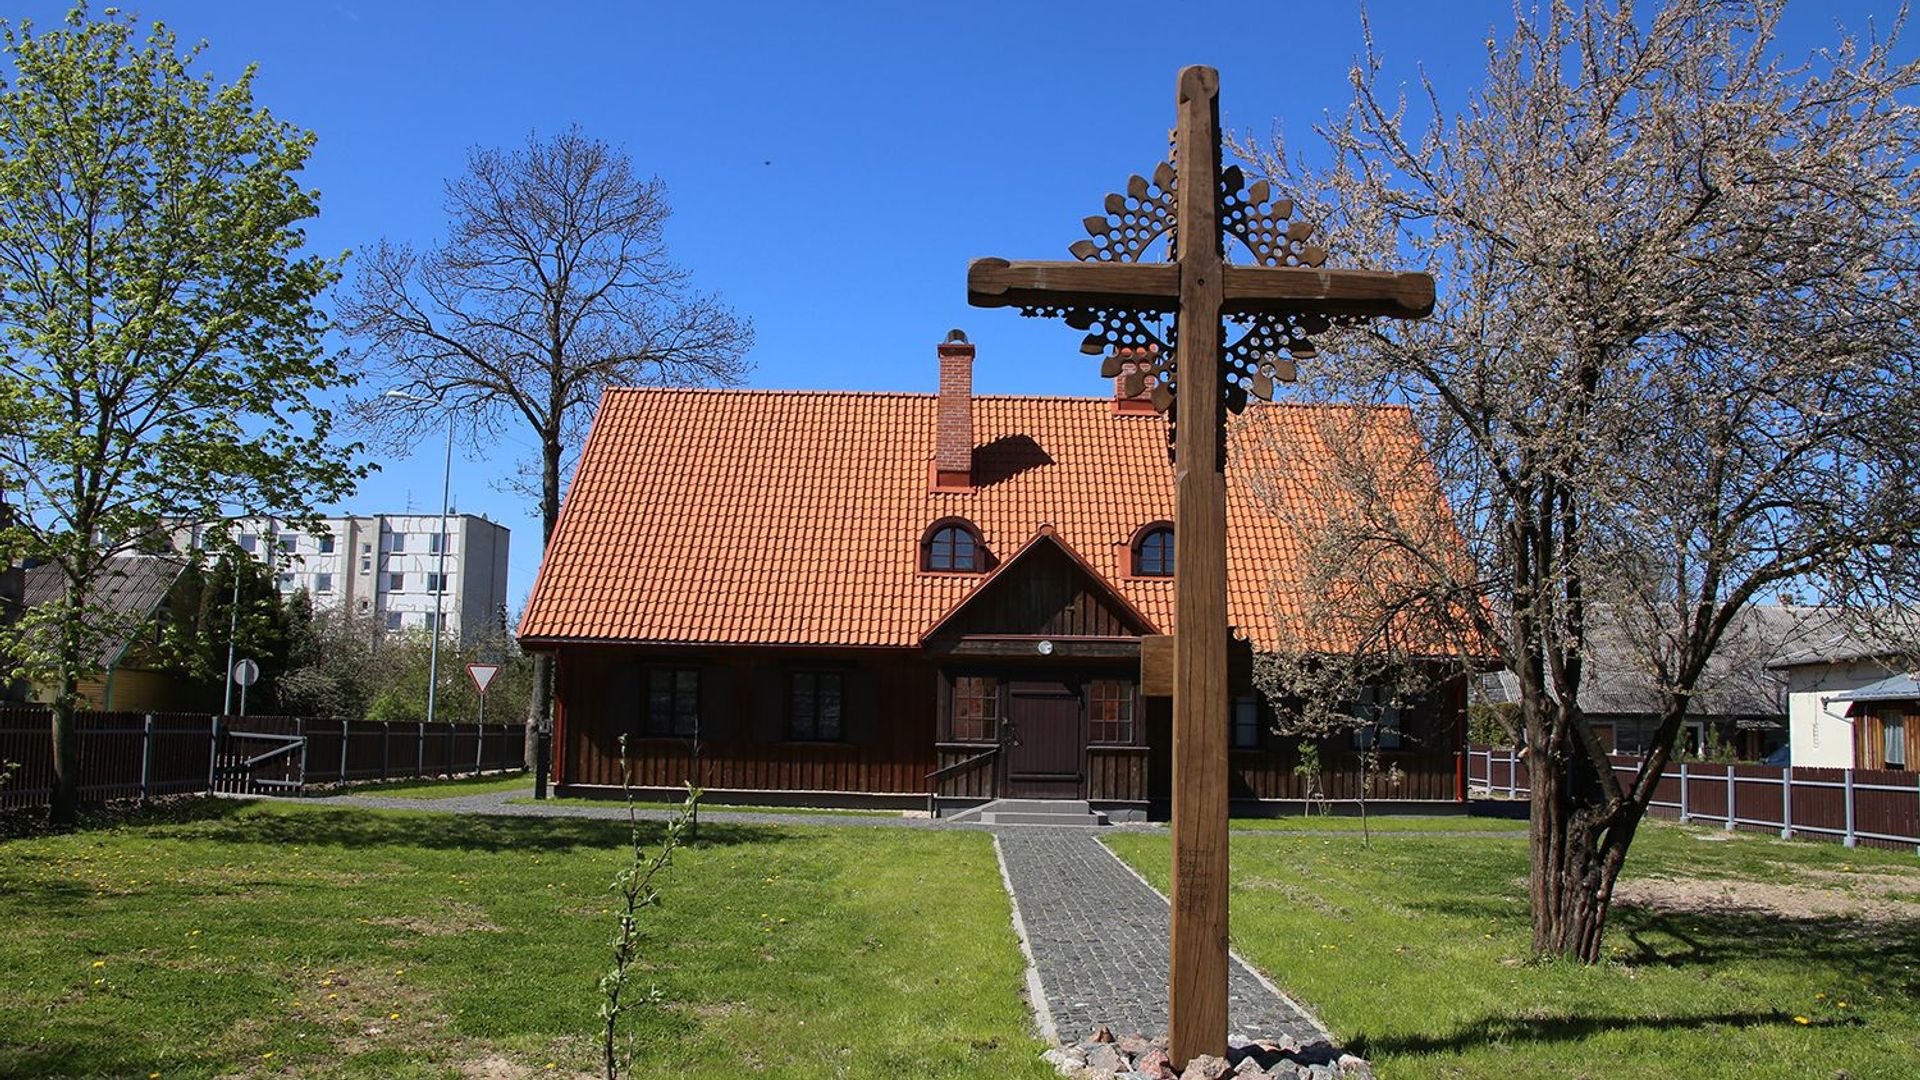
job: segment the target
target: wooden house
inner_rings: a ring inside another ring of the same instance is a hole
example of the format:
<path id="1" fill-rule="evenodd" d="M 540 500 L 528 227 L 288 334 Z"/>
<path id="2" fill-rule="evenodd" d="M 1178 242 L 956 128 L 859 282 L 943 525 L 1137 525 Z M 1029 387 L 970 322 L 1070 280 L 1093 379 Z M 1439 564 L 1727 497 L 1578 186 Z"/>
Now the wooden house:
<path id="1" fill-rule="evenodd" d="M 1173 633 L 1173 489 L 1166 420 L 1143 398 L 977 397 L 971 391 L 974 347 L 960 338 L 938 346 L 938 394 L 613 388 L 604 395 L 518 632 L 523 646 L 555 656 L 555 779 L 561 793 L 614 792 L 622 781 L 617 739 L 626 734 L 635 785 L 656 794 L 693 778 L 718 801 L 961 807 L 1000 797 L 1083 799 L 1121 819 L 1158 815 L 1169 797 L 1170 701 L 1140 693 L 1141 638 Z M 1230 434 L 1229 616 L 1239 647 L 1230 713 L 1232 793 L 1243 812 L 1297 806 L 1308 790 L 1295 740 L 1281 736 L 1249 677 L 1249 652 L 1273 645 L 1278 605 L 1299 592 L 1298 542 L 1270 500 L 1308 498 L 1275 467 L 1281 489 L 1256 496 L 1244 463 L 1277 451 L 1307 461 L 1327 451 L 1312 406 L 1254 406 Z M 1464 678 L 1453 678 L 1419 707 L 1386 714 L 1378 742 L 1396 780 L 1370 794 L 1416 806 L 1464 802 Z M 1336 801 L 1355 797 L 1359 773 L 1349 739 L 1321 748 L 1325 793 Z M 1383 408 L 1374 426 L 1405 452 L 1421 452 L 1410 413 Z"/>

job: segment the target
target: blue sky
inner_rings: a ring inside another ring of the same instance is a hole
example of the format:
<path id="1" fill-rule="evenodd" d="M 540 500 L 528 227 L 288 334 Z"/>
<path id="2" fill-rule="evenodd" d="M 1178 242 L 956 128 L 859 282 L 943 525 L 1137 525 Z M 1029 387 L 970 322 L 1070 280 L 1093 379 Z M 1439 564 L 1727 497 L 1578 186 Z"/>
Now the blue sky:
<path id="1" fill-rule="evenodd" d="M 441 182 L 461 169 L 469 145 L 506 145 L 577 122 L 590 134 L 620 144 L 670 188 L 669 246 L 700 288 L 719 292 L 758 327 L 751 387 L 933 390 L 935 344 L 950 327 L 964 327 L 979 348 L 974 387 L 988 393 L 1087 394 L 1106 390 L 1068 328 L 965 305 L 965 267 L 970 257 L 1061 258 L 1105 193 L 1164 157 L 1178 67 L 1203 62 L 1221 69 L 1224 124 L 1265 133 L 1278 117 L 1296 143 L 1350 98 L 1346 75 L 1361 47 L 1359 5 L 1350 3 L 960 3 L 928 4 L 556 3 L 154 2 L 122 5 L 209 45 L 204 61 L 223 78 L 258 63 L 257 101 L 319 135 L 307 180 L 322 193 L 322 214 L 309 230 L 314 250 L 336 255 L 386 238 L 428 244 L 442 232 Z M 1513 10 L 1505 1 L 1377 2 L 1370 6 L 1376 41 L 1396 82 L 1427 71 L 1454 102 L 1480 80 L 1489 32 L 1504 34 Z M 457 461 L 453 484 L 458 507 L 502 521 L 513 530 L 509 598 L 517 611 L 538 566 L 538 520 L 521 497 L 492 486 L 532 444 L 507 440 Z M 441 471 L 437 439 L 407 458 L 389 458 L 347 508 L 360 512 L 437 511 Z M 1895 4 L 1805 3 L 1790 13 L 1785 40 L 1801 52 L 1833 37 L 1836 20 L 1855 30 L 1889 19 Z M 15 1 L 11 16 L 57 23 L 65 4 Z"/>

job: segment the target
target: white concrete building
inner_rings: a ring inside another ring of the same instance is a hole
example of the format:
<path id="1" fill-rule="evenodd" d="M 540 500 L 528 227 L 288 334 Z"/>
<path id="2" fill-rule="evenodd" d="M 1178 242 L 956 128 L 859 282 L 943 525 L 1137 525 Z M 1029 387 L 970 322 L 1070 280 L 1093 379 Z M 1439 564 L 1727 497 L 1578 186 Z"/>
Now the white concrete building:
<path id="1" fill-rule="evenodd" d="M 1831 655 L 1785 657 L 1771 665 L 1786 676 L 1791 764 L 1797 767 L 1852 768 L 1910 768 L 1915 766 L 1906 718 L 1920 703 L 1920 685 L 1894 658 L 1837 651 Z"/>
<path id="2" fill-rule="evenodd" d="M 464 644 L 502 631 L 507 601 L 509 529 L 478 515 L 448 514 L 445 559 L 441 558 L 440 515 L 411 513 L 325 518 L 325 530 L 300 529 L 258 519 L 232 525 L 232 535 L 242 550 L 274 565 L 283 594 L 305 588 L 315 605 L 370 618 L 377 628 L 388 631 L 431 631 L 438 599 L 446 632 Z"/>

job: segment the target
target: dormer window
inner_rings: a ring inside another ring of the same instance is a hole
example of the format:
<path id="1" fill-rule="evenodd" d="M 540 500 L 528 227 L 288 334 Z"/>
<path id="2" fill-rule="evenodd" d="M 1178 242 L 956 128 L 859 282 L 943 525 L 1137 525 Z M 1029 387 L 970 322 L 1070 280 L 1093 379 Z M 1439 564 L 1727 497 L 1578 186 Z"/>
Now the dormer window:
<path id="1" fill-rule="evenodd" d="M 1140 577 L 1173 577 L 1175 570 L 1174 536 L 1172 526 L 1162 522 L 1144 527 L 1137 533 L 1133 546 L 1133 575 Z"/>
<path id="2" fill-rule="evenodd" d="M 970 523 L 955 518 L 935 523 L 923 538 L 921 546 L 921 567 L 923 571 L 940 572 L 973 573 L 984 571 L 986 564 L 986 551 L 977 532 Z"/>

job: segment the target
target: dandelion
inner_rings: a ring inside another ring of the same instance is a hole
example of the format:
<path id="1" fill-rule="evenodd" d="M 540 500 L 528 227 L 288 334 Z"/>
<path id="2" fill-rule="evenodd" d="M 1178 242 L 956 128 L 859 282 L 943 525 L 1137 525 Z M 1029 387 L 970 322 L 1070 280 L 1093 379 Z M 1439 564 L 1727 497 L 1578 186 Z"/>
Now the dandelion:
<path id="1" fill-rule="evenodd" d="M 1810 1024 L 1810 1020 L 1808 1017 L 1800 1015 L 1795 1015 L 1792 1019 L 1796 1024 L 1806 1025 Z"/>
<path id="2" fill-rule="evenodd" d="M 397 1012 L 390 1012 L 389 1017 L 390 1021 L 398 1020 L 400 1017 Z"/>
<path id="3" fill-rule="evenodd" d="M 94 968 L 103 968 L 107 963 L 103 960 L 94 960 L 91 966 Z"/>

